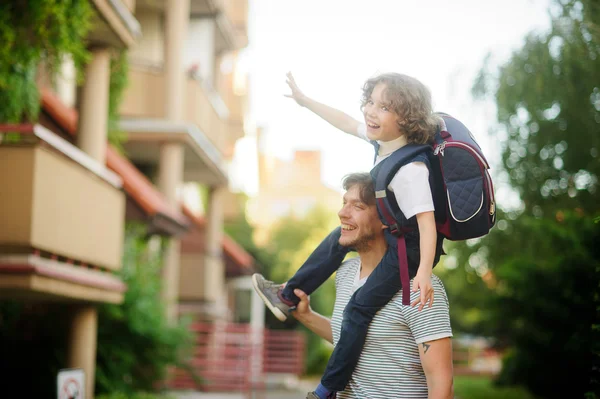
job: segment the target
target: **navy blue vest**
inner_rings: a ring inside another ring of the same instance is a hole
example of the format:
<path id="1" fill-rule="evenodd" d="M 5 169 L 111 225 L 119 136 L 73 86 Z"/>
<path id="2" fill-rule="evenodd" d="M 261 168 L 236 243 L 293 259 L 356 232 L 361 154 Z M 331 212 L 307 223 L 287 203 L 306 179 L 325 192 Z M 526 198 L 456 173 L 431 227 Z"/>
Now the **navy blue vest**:
<path id="1" fill-rule="evenodd" d="M 390 191 L 386 188 L 386 192 L 393 215 L 400 230 L 404 231 L 404 235 L 406 244 L 406 253 L 410 278 L 415 277 L 420 261 L 420 236 L 416 216 L 407 219 L 397 204 L 394 193 Z M 438 205 L 436 199 L 440 194 L 435 183 L 436 175 L 433 171 L 435 169 L 431 167 L 431 162 L 435 162 L 438 160 L 432 157 L 432 151 L 428 150 L 400 162 L 391 169 L 397 171 L 400 167 L 413 162 L 423 162 L 428 168 L 429 172 L 429 183 L 431 188 L 436 209 Z M 376 181 L 380 171 L 391 161 L 391 155 L 382 161 L 373 168 L 370 173 L 373 181 Z M 433 264 L 434 268 L 439 261 L 440 257 L 443 253 L 443 236 L 439 233 L 437 237 L 436 252 Z M 382 213 L 378 203 L 378 212 L 380 219 L 385 225 L 389 225 Z M 397 248 L 397 240 L 389 236 L 387 242 L 395 248 Z M 376 141 L 371 141 L 375 148 L 375 161 L 378 153 L 379 145 Z M 390 180 L 394 176 L 389 176 Z M 388 236 L 392 235 L 388 232 Z"/>

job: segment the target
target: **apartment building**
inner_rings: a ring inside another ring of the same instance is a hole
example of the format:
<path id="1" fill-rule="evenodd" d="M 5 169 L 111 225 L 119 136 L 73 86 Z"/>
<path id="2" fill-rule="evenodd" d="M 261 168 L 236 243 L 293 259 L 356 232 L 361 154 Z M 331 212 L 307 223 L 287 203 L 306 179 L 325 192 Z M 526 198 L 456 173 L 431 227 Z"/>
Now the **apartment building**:
<path id="1" fill-rule="evenodd" d="M 253 259 L 234 241 L 223 233 L 223 199 L 228 196 L 227 164 L 236 140 L 242 136 L 246 104 L 244 77 L 237 76 L 235 66 L 238 53 L 247 43 L 247 1 L 187 0 L 91 0 L 95 13 L 93 28 L 87 39 L 91 55 L 81 87 L 77 87 L 72 67 L 67 60 L 58 80 L 50 80 L 41 69 L 39 80 L 42 108 L 38 122 L 20 125 L 0 125 L 0 132 L 21 133 L 19 144 L 0 141 L 0 169 L 13 172 L 0 175 L 0 297 L 33 302 L 64 303 L 64 310 L 71 313 L 67 367 L 85 370 L 86 397 L 93 398 L 98 319 L 97 304 L 122 302 L 127 287 L 115 274 L 121 267 L 125 220 L 140 220 L 147 224 L 149 233 L 164 236 L 168 242 L 163 268 L 164 296 L 169 319 L 175 320 L 181 312 L 191 313 L 205 320 L 227 320 L 233 317 L 236 292 L 247 293 L 250 288 L 245 284 L 226 284 L 226 278 L 246 280 L 253 267 Z M 111 51 L 128 48 L 130 60 L 129 84 L 121 110 L 121 128 L 128 134 L 124 157 L 107 142 L 110 68 Z M 198 182 L 209 191 L 208 207 L 203 215 L 193 213 L 180 194 L 185 182 Z M 261 323 L 264 309 L 255 307 L 254 323 Z"/>

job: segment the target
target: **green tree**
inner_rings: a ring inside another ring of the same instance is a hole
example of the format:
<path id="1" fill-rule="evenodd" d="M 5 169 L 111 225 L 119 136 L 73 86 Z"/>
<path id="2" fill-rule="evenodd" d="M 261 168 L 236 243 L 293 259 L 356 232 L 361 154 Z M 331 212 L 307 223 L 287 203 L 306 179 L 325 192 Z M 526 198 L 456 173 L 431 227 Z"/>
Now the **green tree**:
<path id="1" fill-rule="evenodd" d="M 479 95 L 492 91 L 496 101 L 498 110 L 497 116 L 501 127 L 497 132 L 500 138 L 506 135 L 503 147 L 503 161 L 512 187 L 518 191 L 525 206 L 525 214 L 536 216 L 546 215 L 551 216 L 556 210 L 564 207 L 577 208 L 589 213 L 597 210 L 597 188 L 600 169 L 599 153 L 600 149 L 600 34 L 598 26 L 600 15 L 600 5 L 595 1 L 557 1 L 551 30 L 544 34 L 530 34 L 525 40 L 524 46 L 513 54 L 509 61 L 500 67 L 498 75 L 492 76 L 484 69 L 474 87 L 474 94 Z"/>
<path id="2" fill-rule="evenodd" d="M 552 3 L 552 23 L 549 32 L 528 35 L 523 46 L 495 73 L 484 67 L 474 86 L 474 94 L 481 96 L 492 95 L 497 105 L 498 128 L 495 132 L 502 143 L 502 162 L 511 186 L 518 192 L 522 201 L 522 209 L 499 214 L 496 228 L 485 238 L 469 245 L 457 245 L 459 270 L 466 266 L 487 277 L 488 293 L 478 298 L 488 314 L 481 319 L 500 342 L 510 348 L 499 381 L 508 384 L 523 384 L 536 394 L 547 398 L 562 397 L 569 391 L 569 397 L 581 397 L 598 389 L 598 334 L 600 233 L 594 220 L 598 215 L 598 186 L 600 138 L 600 6 L 596 1 L 577 1 L 565 0 Z"/>
<path id="3" fill-rule="evenodd" d="M 254 227 L 248 221 L 245 209 L 247 198 L 246 194 L 238 194 L 238 205 L 239 213 L 237 217 L 224 223 L 224 231 L 230 236 L 248 252 L 255 259 L 257 270 L 268 275 L 272 265 L 276 264 L 276 255 L 272 249 L 262 247 L 257 245 L 254 240 Z"/>

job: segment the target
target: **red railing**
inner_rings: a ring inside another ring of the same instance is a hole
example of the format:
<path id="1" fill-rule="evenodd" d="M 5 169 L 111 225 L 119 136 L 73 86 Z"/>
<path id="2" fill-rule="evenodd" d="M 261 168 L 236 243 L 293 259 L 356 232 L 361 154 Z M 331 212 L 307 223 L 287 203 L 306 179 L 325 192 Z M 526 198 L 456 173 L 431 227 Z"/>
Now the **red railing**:
<path id="1" fill-rule="evenodd" d="M 176 390 L 195 390 L 211 392 L 249 392 L 265 390 L 265 373 L 273 374 L 278 373 L 299 375 L 303 372 L 304 354 L 304 337 L 301 333 L 293 331 L 273 331 L 265 329 L 253 329 L 247 324 L 220 323 L 193 323 L 191 329 L 195 336 L 195 343 L 192 358 L 189 362 L 189 369 L 174 368 L 168 383 L 170 388 Z"/>
<path id="2" fill-rule="evenodd" d="M 297 332 L 284 330 L 264 330 L 263 359 L 263 371 L 266 373 L 274 373 L 300 375 L 304 372 L 305 338 L 303 334 Z"/>

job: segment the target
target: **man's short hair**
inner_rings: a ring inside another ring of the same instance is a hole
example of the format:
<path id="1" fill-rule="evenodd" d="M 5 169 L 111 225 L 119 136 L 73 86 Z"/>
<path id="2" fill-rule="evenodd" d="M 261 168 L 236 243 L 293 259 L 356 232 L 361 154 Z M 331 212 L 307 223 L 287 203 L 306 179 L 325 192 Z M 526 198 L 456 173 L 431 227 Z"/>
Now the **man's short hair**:
<path id="1" fill-rule="evenodd" d="M 343 189 L 347 191 L 355 186 L 359 186 L 359 195 L 362 202 L 370 206 L 376 205 L 376 201 L 375 196 L 373 179 L 369 173 L 363 173 L 353 173 L 346 175 L 343 179 L 342 183 Z"/>

